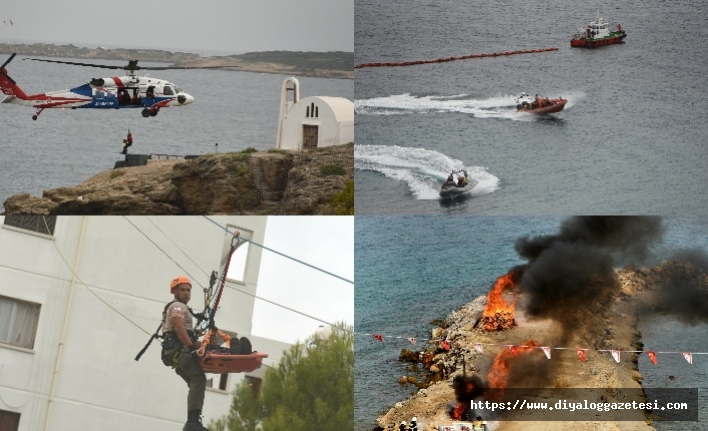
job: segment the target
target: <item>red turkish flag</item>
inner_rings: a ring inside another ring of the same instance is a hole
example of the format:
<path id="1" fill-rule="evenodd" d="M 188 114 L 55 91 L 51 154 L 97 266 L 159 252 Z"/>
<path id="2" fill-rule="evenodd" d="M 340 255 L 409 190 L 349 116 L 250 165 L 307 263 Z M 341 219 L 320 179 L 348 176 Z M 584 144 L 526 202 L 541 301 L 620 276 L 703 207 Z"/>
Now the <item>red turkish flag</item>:
<path id="1" fill-rule="evenodd" d="M 383 343 L 383 336 L 380 334 L 372 334 L 373 338 L 374 338 L 379 341 Z"/>
<path id="2" fill-rule="evenodd" d="M 576 352 L 581 361 L 582 362 L 586 362 L 587 360 L 585 352 L 583 349 L 576 349 Z"/>
<path id="3" fill-rule="evenodd" d="M 657 361 L 656 354 L 654 351 L 646 351 L 646 353 L 649 357 L 651 361 L 654 365 L 657 365 Z"/>
<path id="4" fill-rule="evenodd" d="M 449 351 L 451 347 L 450 346 L 449 342 L 445 341 L 441 341 L 441 344 L 443 348 L 447 351 Z"/>

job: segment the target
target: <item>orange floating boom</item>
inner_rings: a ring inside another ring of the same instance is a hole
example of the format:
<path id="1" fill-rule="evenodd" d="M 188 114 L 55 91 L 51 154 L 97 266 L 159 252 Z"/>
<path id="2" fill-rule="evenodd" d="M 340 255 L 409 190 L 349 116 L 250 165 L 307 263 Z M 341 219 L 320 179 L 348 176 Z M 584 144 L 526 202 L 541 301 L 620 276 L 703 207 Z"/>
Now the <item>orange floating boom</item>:
<path id="1" fill-rule="evenodd" d="M 424 60 L 401 62 L 365 63 L 353 66 L 355 68 L 378 67 L 383 67 L 406 66 L 423 64 L 447 62 L 458 60 L 475 58 L 492 57 L 509 55 L 548 52 L 549 51 L 557 51 L 559 48 L 544 48 L 546 49 L 528 50 L 523 50 L 507 52 L 484 54 L 476 54 L 461 56 L 455 56 L 446 58 L 442 58 L 430 60 Z"/>

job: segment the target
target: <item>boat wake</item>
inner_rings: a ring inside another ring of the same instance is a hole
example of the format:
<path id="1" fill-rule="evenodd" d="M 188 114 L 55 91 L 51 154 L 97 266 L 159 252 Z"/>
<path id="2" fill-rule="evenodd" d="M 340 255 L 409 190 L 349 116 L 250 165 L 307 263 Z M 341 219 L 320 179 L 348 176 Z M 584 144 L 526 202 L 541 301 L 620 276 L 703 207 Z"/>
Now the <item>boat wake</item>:
<path id="1" fill-rule="evenodd" d="M 368 145 L 357 145 L 355 147 L 355 169 L 371 171 L 380 173 L 389 178 L 405 182 L 416 199 L 425 200 L 440 200 L 439 191 L 441 186 L 453 169 L 463 167 L 462 162 L 435 151 L 418 148 L 396 146 Z M 485 167 L 475 166 L 467 166 L 466 169 L 470 179 L 479 182 L 469 193 L 473 196 L 488 194 L 498 189 L 499 185 L 499 179 L 486 171 Z"/>
<path id="2" fill-rule="evenodd" d="M 469 114 L 479 118 L 500 118 L 521 121 L 534 121 L 533 117 L 516 111 L 516 100 L 519 95 L 502 95 L 481 99 L 473 99 L 467 94 L 447 96 L 415 96 L 408 93 L 404 94 L 365 99 L 355 100 L 355 115 L 397 115 L 443 113 L 458 113 Z M 552 93 L 547 96 L 555 98 L 561 96 L 568 100 L 566 110 L 585 97 L 583 92 L 562 92 L 557 95 Z"/>

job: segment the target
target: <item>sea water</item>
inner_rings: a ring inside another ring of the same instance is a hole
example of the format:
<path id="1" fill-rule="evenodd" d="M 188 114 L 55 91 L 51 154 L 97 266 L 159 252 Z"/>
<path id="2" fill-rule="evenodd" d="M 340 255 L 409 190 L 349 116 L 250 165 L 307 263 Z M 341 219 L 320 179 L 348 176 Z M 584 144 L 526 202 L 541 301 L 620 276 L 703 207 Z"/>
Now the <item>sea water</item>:
<path id="1" fill-rule="evenodd" d="M 240 151 L 250 147 L 260 150 L 275 148 L 282 87 L 286 75 L 218 70 L 175 70 L 143 71 L 147 75 L 170 81 L 195 98 L 191 105 L 161 109 L 156 117 L 142 118 L 141 109 L 46 109 L 35 122 L 31 118 L 36 109 L 12 104 L 0 104 L 0 132 L 2 136 L 2 155 L 0 159 L 0 203 L 14 194 L 25 192 L 38 196 L 45 190 L 62 186 L 73 186 L 106 169 L 111 169 L 116 161 L 121 160 L 122 141 L 130 130 L 135 140 L 129 152 L 148 154 L 198 155 L 219 152 Z M 18 55 L 7 67 L 9 74 L 28 95 L 77 87 L 95 77 L 124 76 L 124 71 L 25 61 Z M 353 80 L 298 77 L 301 97 L 316 96 L 337 96 L 353 100 Z M 97 60 L 93 63 L 123 66 L 128 62 Z M 90 63 L 89 59 L 50 59 Z M 141 66 L 163 66 L 167 65 L 140 61 Z"/>
<path id="2" fill-rule="evenodd" d="M 356 214 L 480 214 L 484 215 L 625 214 L 687 215 L 704 213 L 708 205 L 706 158 L 708 137 L 708 44 L 704 43 L 708 21 L 704 2 L 695 0 L 665 1 L 655 0 L 608 3 L 593 1 L 570 5 L 563 1 L 533 2 L 514 0 L 504 2 L 405 0 L 357 0 L 355 11 L 355 63 L 396 62 L 442 58 L 464 55 L 557 47 L 559 51 L 454 61 L 412 66 L 355 69 Z M 598 16 L 598 11 L 609 23 L 621 23 L 628 35 L 624 43 L 590 50 L 569 47 L 571 36 Z M 453 167 L 467 167 L 480 185 L 465 199 L 442 203 L 437 192 Z M 515 99 L 523 92 L 570 100 L 563 112 L 539 117 L 516 112 Z"/>
<path id="3" fill-rule="evenodd" d="M 405 364 L 397 361 L 401 348 L 423 348 L 430 337 L 431 320 L 445 318 L 451 311 L 489 291 L 496 278 L 504 274 L 512 267 L 526 262 L 518 257 L 514 249 L 514 242 L 518 237 L 555 234 L 563 218 L 559 217 L 455 217 L 411 216 L 399 217 L 370 216 L 355 218 L 355 265 L 355 431 L 368 431 L 374 427 L 376 418 L 398 402 L 407 398 L 417 389 L 410 385 L 398 385 L 397 380 L 403 375 L 410 375 Z M 708 386 L 708 355 L 695 355 L 692 367 L 679 355 L 658 355 L 659 365 L 655 366 L 642 354 L 638 365 L 645 378 L 643 384 L 648 387 L 698 387 L 701 423 L 681 423 L 681 430 L 703 430 L 708 424 L 705 414 L 708 403 L 705 390 Z M 706 325 L 691 327 L 670 318 L 649 315 L 641 319 L 642 341 L 647 349 L 707 352 L 708 346 L 705 341 Z M 678 249 L 698 247 L 708 251 L 708 218 L 668 218 L 663 221 L 667 229 L 662 242 L 653 247 L 646 265 L 651 265 L 671 256 Z M 658 430 L 675 429 L 676 423 L 654 423 Z M 372 333 L 402 338 L 384 338 L 384 344 L 374 340 Z M 415 347 L 407 341 L 410 336 L 418 339 Z"/>

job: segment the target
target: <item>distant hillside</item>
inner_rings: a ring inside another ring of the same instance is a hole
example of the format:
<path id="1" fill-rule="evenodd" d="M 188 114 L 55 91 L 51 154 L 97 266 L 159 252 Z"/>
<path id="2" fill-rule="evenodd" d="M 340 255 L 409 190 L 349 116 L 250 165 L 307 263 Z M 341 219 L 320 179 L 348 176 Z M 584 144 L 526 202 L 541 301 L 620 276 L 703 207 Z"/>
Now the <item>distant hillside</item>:
<path id="1" fill-rule="evenodd" d="M 134 60 L 166 63 L 177 66 L 194 67 L 209 65 L 220 65 L 237 68 L 233 70 L 252 72 L 290 74 L 304 76 L 353 79 L 353 52 L 302 52 L 280 51 L 253 52 L 239 55 L 204 57 L 194 53 L 174 52 L 160 50 L 138 49 L 123 49 L 85 48 L 72 45 L 60 45 L 37 43 L 29 45 L 25 44 L 0 44 L 0 54 L 7 55 L 14 53 L 25 56 L 62 57 L 67 58 L 103 60 Z"/>
<path id="2" fill-rule="evenodd" d="M 260 62 L 271 63 L 276 63 L 295 67 L 299 69 L 306 70 L 324 69 L 327 70 L 352 70 L 354 62 L 353 52 L 345 52 L 341 51 L 331 52 L 303 52 L 281 51 L 265 51 L 263 52 L 252 52 L 243 54 L 217 58 L 231 58 L 248 62 L 256 63 Z"/>

